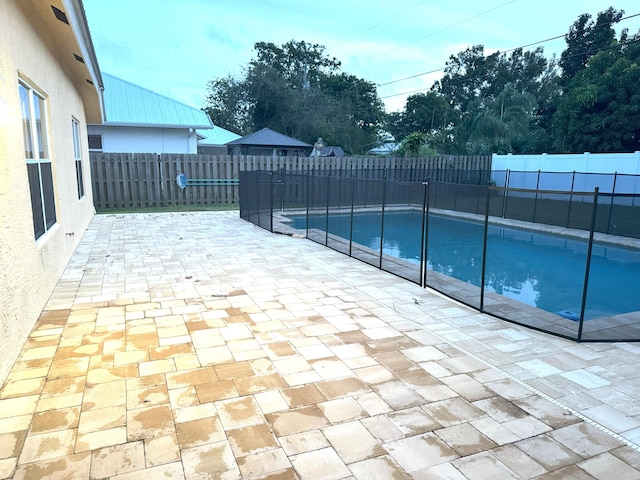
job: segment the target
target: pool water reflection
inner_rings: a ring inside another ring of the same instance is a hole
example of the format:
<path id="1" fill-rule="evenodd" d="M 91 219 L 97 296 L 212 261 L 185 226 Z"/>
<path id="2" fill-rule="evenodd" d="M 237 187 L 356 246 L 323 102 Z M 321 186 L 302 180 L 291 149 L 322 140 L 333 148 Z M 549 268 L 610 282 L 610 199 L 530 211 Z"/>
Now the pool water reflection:
<path id="1" fill-rule="evenodd" d="M 488 232 L 485 289 L 541 309 L 575 320 L 580 316 L 588 246 L 586 241 L 494 225 L 489 225 Z M 594 244 L 592 255 L 585 316 L 586 320 L 640 310 L 640 296 L 636 292 L 640 279 L 640 252 L 631 249 Z M 482 223 L 430 214 L 428 224 L 427 253 L 427 269 L 477 286 L 481 284 L 484 227 Z M 421 258 L 422 238 L 422 214 L 418 212 L 394 212 L 385 214 L 382 247 L 384 253 L 418 264 Z M 376 250 L 380 248 L 382 223 L 380 214 L 356 214 L 352 225 L 350 215 L 332 215 L 328 224 L 330 233 L 348 239 L 351 229 L 354 242 Z M 310 216 L 309 227 L 325 229 L 327 225 L 326 216 Z M 293 218 L 295 228 L 306 229 L 306 217 Z"/>

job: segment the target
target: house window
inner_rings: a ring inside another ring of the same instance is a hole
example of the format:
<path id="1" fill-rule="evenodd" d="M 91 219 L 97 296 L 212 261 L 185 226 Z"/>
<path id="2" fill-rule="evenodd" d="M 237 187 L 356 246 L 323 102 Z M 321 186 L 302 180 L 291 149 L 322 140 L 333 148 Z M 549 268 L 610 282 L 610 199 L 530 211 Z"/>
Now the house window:
<path id="1" fill-rule="evenodd" d="M 102 143 L 102 135 L 98 134 L 89 134 L 88 137 L 88 143 L 89 151 L 93 151 L 102 152 L 103 148 Z"/>
<path id="2" fill-rule="evenodd" d="M 76 173 L 77 184 L 78 194 L 78 198 L 81 199 L 84 195 L 83 173 L 82 170 L 81 145 L 80 140 L 80 129 L 79 122 L 75 119 L 72 118 L 72 133 L 73 139 L 74 157 Z"/>
<path id="3" fill-rule="evenodd" d="M 48 133 L 46 118 L 45 101 L 44 97 L 35 91 L 25 83 L 20 82 L 19 87 L 25 151 L 25 155 L 31 198 L 35 239 L 41 238 L 56 222 L 56 212 L 52 171 L 52 165 L 50 157 L 47 137 Z"/>

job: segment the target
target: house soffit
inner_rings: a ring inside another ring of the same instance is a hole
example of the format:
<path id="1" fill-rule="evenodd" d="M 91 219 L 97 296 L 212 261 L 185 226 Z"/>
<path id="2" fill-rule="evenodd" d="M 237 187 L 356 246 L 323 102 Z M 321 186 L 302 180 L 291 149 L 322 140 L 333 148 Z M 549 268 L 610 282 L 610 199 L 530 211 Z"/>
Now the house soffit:
<path id="1" fill-rule="evenodd" d="M 20 0 L 16 2 L 53 56 L 69 77 L 82 98 L 88 123 L 101 123 L 103 117 L 101 91 L 102 81 L 86 18 L 81 0 Z"/>

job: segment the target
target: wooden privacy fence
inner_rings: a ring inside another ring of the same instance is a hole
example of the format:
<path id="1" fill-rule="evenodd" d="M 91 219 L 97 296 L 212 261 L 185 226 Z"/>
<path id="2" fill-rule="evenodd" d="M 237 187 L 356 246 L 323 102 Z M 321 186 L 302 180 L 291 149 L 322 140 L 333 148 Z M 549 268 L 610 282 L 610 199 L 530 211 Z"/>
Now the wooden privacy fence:
<path id="1" fill-rule="evenodd" d="M 291 172 L 327 171 L 344 172 L 353 170 L 368 171 L 411 169 L 424 169 L 491 170 L 491 156 L 442 156 L 426 158 L 364 157 L 323 157 L 319 158 L 224 155 L 118 153 L 91 153 L 90 158 L 94 205 L 99 210 L 161 207 L 183 205 L 195 205 L 238 204 L 239 200 L 238 180 L 240 171 L 264 170 L 269 171 L 285 170 Z M 182 173 L 187 181 L 185 188 L 181 188 L 175 180 Z"/>

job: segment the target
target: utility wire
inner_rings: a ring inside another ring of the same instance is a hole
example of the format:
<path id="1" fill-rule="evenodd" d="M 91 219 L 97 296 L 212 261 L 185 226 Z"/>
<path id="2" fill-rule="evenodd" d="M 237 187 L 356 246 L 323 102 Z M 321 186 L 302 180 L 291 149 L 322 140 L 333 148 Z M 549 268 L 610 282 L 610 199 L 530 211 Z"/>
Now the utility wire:
<path id="1" fill-rule="evenodd" d="M 381 25 L 390 21 L 395 18 L 412 9 L 426 2 L 428 0 L 423 0 L 412 6 L 407 8 L 396 14 L 358 33 L 329 48 L 331 50 L 336 48 L 354 39 L 361 35 L 374 29 Z"/>
<path id="2" fill-rule="evenodd" d="M 412 79 L 417 77 L 439 72 L 439 71 L 443 71 L 448 67 L 440 67 L 440 68 L 425 72 L 398 79 L 384 83 L 380 84 L 375 84 L 379 87 L 381 87 L 400 82 L 405 80 Z M 558 36 L 553 37 L 543 40 L 525 45 L 509 49 L 502 52 L 496 52 L 499 53 L 508 53 L 514 51 L 518 49 L 522 49 L 527 47 L 544 43 L 561 38 L 565 37 L 567 35 L 563 34 Z"/>
<path id="3" fill-rule="evenodd" d="M 437 34 L 450 29 L 468 22 L 486 14 L 494 11 L 505 6 L 517 1 L 519 0 L 511 0 L 507 2 L 490 9 L 482 12 L 476 15 L 465 19 L 457 23 L 453 24 L 424 36 L 398 46 L 392 49 L 379 54 L 373 57 L 374 59 L 387 54 L 395 51 L 417 42 L 433 36 Z"/>
<path id="4" fill-rule="evenodd" d="M 574 54 L 564 57 L 566 58 L 570 58 L 587 54 L 594 54 L 604 51 L 622 47 L 633 44 L 640 43 L 640 39 L 633 40 L 606 47 L 594 49 L 590 49 Z M 379 98 L 383 99 L 404 95 L 408 95 L 427 90 L 433 87 L 425 87 L 427 88 L 422 88 L 411 91 L 388 95 Z M 463 79 L 456 79 L 463 82 L 484 78 L 491 75 L 491 73 L 485 74 Z M 556 59 L 547 60 L 551 63 L 558 63 L 563 59 L 560 58 Z M 434 70 L 436 72 L 444 69 Z"/>
<path id="5" fill-rule="evenodd" d="M 448 67 L 444 66 L 433 70 L 416 74 L 380 84 L 376 82 L 376 86 L 381 87 L 422 76 L 443 71 Z M 567 33 L 542 40 L 517 47 L 506 50 L 499 53 L 508 53 L 517 50 L 544 43 L 566 37 Z M 608 22 L 603 25 L 616 23 L 636 17 L 640 16 L 640 13 L 638 13 L 619 19 L 621 20 Z M 585 54 L 590 52 L 581 52 Z M 401 94 L 395 94 L 394 97 Z M 424 88 L 417 91 L 425 90 Z M 555 60 L 550 60 L 548 61 L 552 62 Z M 383 98 L 390 98 L 388 97 L 380 97 Z"/>

